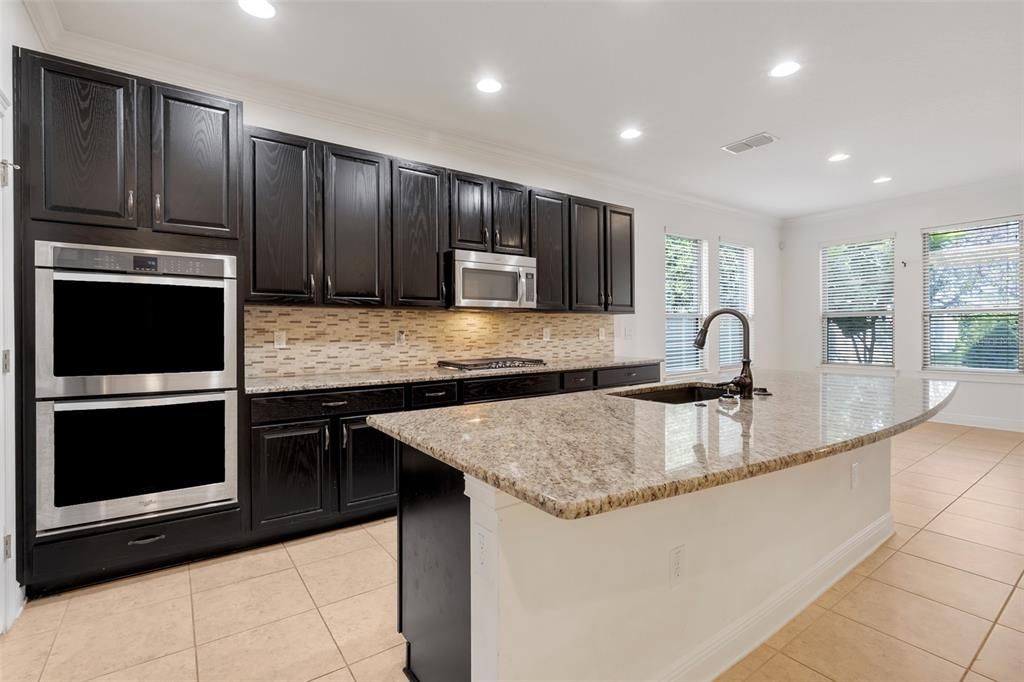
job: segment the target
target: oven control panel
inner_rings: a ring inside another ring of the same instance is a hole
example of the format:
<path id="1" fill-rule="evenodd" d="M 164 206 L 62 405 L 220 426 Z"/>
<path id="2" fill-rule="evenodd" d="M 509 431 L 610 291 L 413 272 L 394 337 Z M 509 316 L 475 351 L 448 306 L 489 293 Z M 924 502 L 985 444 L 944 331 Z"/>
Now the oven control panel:
<path id="1" fill-rule="evenodd" d="M 90 270 L 143 274 L 222 278 L 234 276 L 234 256 L 208 256 L 160 252 L 156 253 L 78 245 L 72 246 L 54 246 L 52 250 L 52 267 L 65 269 Z"/>

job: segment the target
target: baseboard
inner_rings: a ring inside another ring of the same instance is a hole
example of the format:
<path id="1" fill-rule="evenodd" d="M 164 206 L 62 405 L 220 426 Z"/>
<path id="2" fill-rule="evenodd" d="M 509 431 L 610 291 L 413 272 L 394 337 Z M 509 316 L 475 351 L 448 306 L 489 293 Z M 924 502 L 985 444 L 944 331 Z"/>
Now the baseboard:
<path id="1" fill-rule="evenodd" d="M 973 427 L 1018 431 L 1024 429 L 1024 421 L 1016 419 L 994 417 L 961 413 L 951 413 L 943 410 L 930 421 Z"/>
<path id="2" fill-rule="evenodd" d="M 893 516 L 887 513 L 852 537 L 787 586 L 768 597 L 759 607 L 704 642 L 658 678 L 680 682 L 694 682 L 698 680 L 712 680 L 753 650 L 799 613 L 854 567 L 886 541 L 893 531 Z"/>

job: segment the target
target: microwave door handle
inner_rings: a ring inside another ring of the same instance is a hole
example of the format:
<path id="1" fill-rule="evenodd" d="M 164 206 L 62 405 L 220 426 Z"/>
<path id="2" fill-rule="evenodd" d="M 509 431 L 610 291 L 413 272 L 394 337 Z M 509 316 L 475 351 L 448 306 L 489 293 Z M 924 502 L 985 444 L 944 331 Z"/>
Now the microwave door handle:
<path id="1" fill-rule="evenodd" d="M 525 275 L 522 268 L 519 269 L 519 307 L 525 307 L 527 302 L 526 298 Z"/>

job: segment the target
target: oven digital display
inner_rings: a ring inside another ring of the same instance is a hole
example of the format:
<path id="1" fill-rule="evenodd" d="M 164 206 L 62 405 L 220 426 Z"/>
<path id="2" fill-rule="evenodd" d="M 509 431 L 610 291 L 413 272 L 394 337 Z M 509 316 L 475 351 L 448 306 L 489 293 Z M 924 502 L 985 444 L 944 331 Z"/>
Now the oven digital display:
<path id="1" fill-rule="evenodd" d="M 133 270 L 139 270 L 156 272 L 158 269 L 158 258 L 154 256 L 133 256 Z"/>

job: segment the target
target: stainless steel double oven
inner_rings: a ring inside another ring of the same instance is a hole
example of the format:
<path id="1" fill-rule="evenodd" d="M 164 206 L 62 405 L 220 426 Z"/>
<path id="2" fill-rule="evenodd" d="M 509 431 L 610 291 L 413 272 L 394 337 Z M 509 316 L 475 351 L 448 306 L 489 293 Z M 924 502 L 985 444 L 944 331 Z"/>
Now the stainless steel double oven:
<path id="1" fill-rule="evenodd" d="M 237 500 L 237 331 L 236 265 L 234 256 L 154 251 L 39 241 L 35 246 L 36 524 L 37 534 L 48 534 L 135 517 Z"/>

